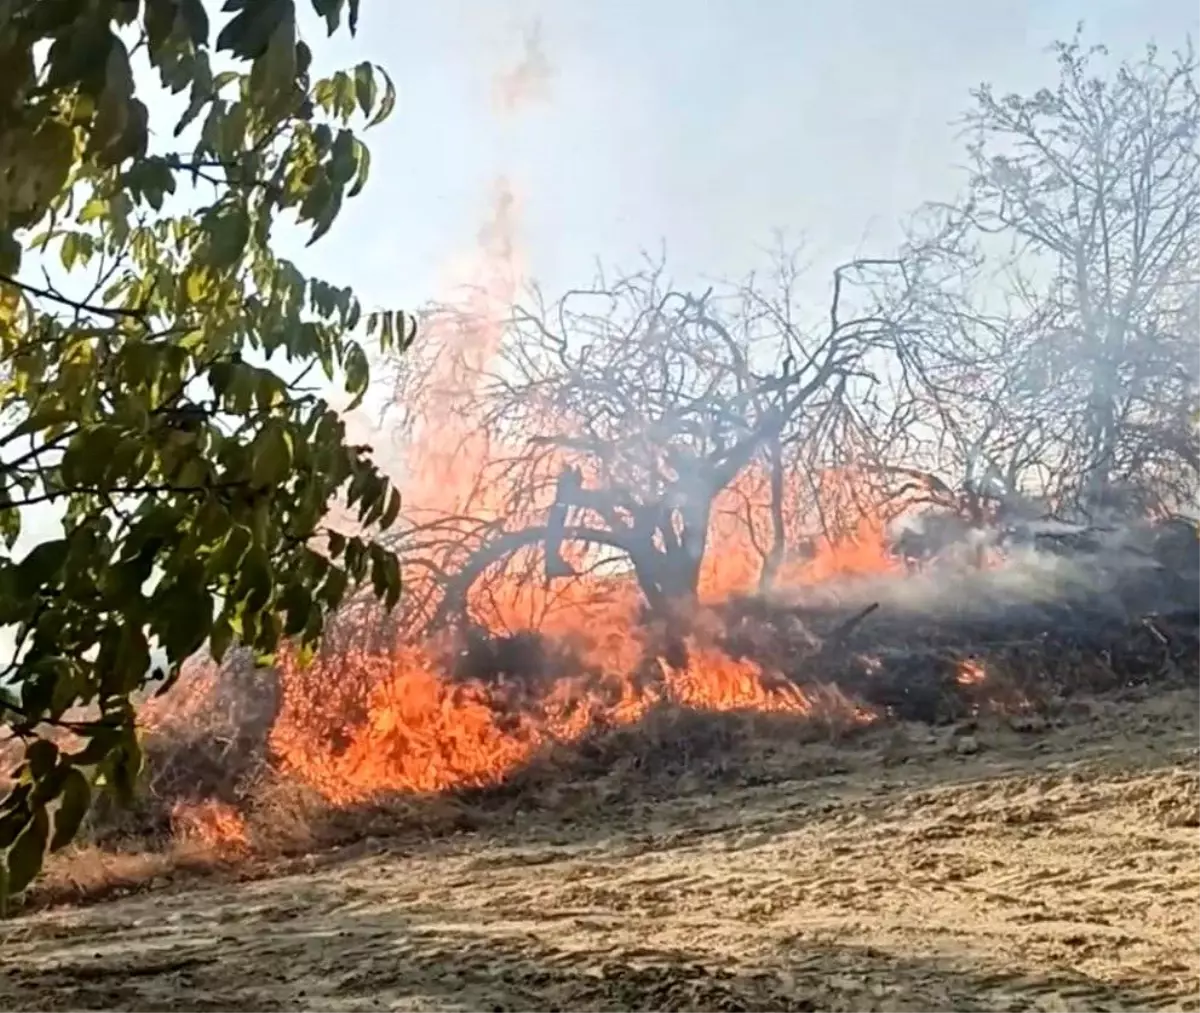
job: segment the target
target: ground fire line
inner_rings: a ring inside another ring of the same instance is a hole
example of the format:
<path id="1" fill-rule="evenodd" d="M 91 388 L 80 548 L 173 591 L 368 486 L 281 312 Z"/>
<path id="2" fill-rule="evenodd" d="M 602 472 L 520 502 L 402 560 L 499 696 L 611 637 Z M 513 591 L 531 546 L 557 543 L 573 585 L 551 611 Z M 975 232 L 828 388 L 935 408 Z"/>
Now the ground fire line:
<path id="1" fill-rule="evenodd" d="M 602 778 L 636 754 L 636 770 L 681 770 L 692 759 L 737 752 L 748 734 L 765 741 L 817 734 L 841 739 L 883 722 L 944 724 L 990 714 L 1045 715 L 1074 696 L 1141 685 L 1174 686 L 1195 677 L 1200 613 L 1195 581 L 1113 555 L 1014 560 L 987 570 L 908 573 L 883 559 L 878 576 L 813 582 L 785 596 L 732 595 L 705 603 L 670 621 L 645 618 L 632 594 L 556 615 L 543 631 L 476 631 L 473 638 L 444 634 L 423 643 L 324 652 L 308 667 L 285 655 L 275 672 L 253 674 L 197 666 L 181 696 L 154 704 L 144 715 L 154 790 L 160 800 L 159 831 L 235 851 L 253 849 L 263 783 L 300 785 L 330 809 L 349 812 L 408 799 L 512 797 L 525 784 L 553 779 L 555 769 Z M 222 759 L 213 765 L 214 738 L 224 742 Z"/>

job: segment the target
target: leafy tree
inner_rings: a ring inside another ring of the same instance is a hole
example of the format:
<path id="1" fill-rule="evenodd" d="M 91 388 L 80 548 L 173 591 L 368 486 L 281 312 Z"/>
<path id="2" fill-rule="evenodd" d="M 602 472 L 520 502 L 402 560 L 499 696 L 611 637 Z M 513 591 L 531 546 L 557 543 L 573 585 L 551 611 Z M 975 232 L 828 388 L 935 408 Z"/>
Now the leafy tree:
<path id="1" fill-rule="evenodd" d="M 16 636 L 16 652 L 0 680 L 0 719 L 27 743 L 15 786 L 0 806 L 0 898 L 20 891 L 36 876 L 46 850 L 61 848 L 76 835 L 96 786 L 128 794 L 140 765 L 132 700 L 151 678 L 151 651 L 164 653 L 168 684 L 188 657 L 207 645 L 218 660 L 235 640 L 268 657 L 286 636 L 311 645 L 348 589 L 368 579 L 390 607 L 400 594 L 397 558 L 369 541 L 329 533 L 324 545 L 313 542 L 335 497 L 351 504 L 364 524 L 387 528 L 399 513 L 400 497 L 361 447 L 347 446 L 343 423 L 305 378 L 318 369 L 360 401 L 369 382 L 368 355 L 351 336 L 360 328 L 387 347 L 406 344 L 406 318 L 394 313 L 364 314 L 352 291 L 306 276 L 272 249 L 272 227 L 289 212 L 318 239 L 367 180 L 369 152 L 348 126 L 358 116 L 378 124 L 395 105 L 391 81 L 369 63 L 316 82 L 310 78 L 311 49 L 298 35 L 294 0 L 225 0 L 223 25 L 212 25 L 202 0 L 11 0 L 0 5 L 0 530 L 0 624 Z M 15 558 L 23 512 L 36 505 L 62 513 L 62 532 Z M 155 73 L 183 110 L 176 123 L 154 122 L 134 83 Z M 358 0 L 312 0 L 331 35 L 345 19 L 355 31 Z M 55 252 L 64 270 L 57 285 L 46 268 Z M 57 725 L 76 734 L 70 746 L 49 733 Z M 86 275 L 85 289 L 63 290 Z"/>

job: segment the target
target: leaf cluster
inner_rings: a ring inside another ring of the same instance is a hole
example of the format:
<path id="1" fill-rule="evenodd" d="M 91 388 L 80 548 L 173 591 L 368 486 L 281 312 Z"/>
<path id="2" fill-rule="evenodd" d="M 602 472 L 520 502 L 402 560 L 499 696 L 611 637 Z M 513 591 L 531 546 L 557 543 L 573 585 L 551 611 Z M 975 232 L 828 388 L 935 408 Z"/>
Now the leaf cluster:
<path id="1" fill-rule="evenodd" d="M 214 24 L 203 0 L 13 0 L 0 4 L 0 580 L 0 626 L 15 631 L 16 652 L 0 679 L 0 720 L 27 741 L 14 788 L 0 806 L 0 898 L 23 889 L 37 873 L 45 850 L 69 843 L 87 812 L 93 784 L 128 793 L 140 764 L 133 699 L 152 677 L 151 652 L 165 655 L 167 684 L 206 645 L 217 660 L 237 641 L 268 660 L 284 638 L 315 644 L 326 618 L 355 586 L 367 580 L 390 607 L 401 592 L 396 556 L 363 538 L 314 540 L 334 501 L 354 507 L 363 526 L 385 529 L 397 519 L 401 498 L 364 448 L 349 446 L 343 423 L 308 376 L 342 381 L 355 406 L 371 382 L 368 355 L 356 333 L 395 350 L 412 338 L 407 317 L 395 312 L 365 313 L 352 291 L 306 275 L 277 252 L 272 229 L 283 215 L 307 225 L 315 242 L 368 180 L 370 154 L 352 126 L 380 124 L 393 111 L 396 90 L 384 72 L 368 63 L 317 81 L 311 77 L 312 51 L 297 31 L 295 0 L 226 0 Z M 183 105 L 176 122 L 154 122 L 134 83 L 140 60 Z M 62 533 L 16 556 L 24 516 L 44 504 L 62 513 Z M 329 31 L 358 23 L 358 0 L 312 0 Z M 31 269 L 54 261 L 67 280 L 86 279 L 82 292 L 31 279 Z M 45 737 L 55 726 L 70 730 L 81 748 L 62 750 Z"/>

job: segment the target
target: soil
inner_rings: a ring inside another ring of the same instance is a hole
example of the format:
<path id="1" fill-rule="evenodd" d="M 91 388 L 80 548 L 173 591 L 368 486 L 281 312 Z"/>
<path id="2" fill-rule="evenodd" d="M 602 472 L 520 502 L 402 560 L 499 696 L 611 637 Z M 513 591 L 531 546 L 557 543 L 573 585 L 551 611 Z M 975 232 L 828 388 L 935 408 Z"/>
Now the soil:
<path id="1" fill-rule="evenodd" d="M 700 783 L 671 798 L 603 807 L 569 823 L 533 813 L 503 828 L 404 846 L 377 840 L 356 855 L 249 882 L 207 880 L 91 906 L 30 913 L 2 925 L 0 1008 L 166 1010 L 1134 1010 L 1200 1010 L 1200 775 L 1197 771 L 1200 697 L 1190 690 L 1074 703 L 1062 720 L 1025 719 L 939 729 L 920 725 L 883 729 L 848 744 L 813 743 L 802 775 L 718 788 Z"/>

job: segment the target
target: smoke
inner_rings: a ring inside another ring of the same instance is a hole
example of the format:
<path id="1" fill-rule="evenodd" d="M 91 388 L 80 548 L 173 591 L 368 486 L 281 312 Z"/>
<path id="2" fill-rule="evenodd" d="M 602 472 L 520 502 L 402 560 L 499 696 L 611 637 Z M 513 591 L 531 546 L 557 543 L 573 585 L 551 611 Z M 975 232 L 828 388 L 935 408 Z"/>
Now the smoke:
<path id="1" fill-rule="evenodd" d="M 486 493 L 484 467 L 506 456 L 520 457 L 521 447 L 499 447 L 503 426 L 489 425 L 481 383 L 500 372 L 501 343 L 513 337 L 509 319 L 521 282 L 528 277 L 520 235 L 522 220 L 520 190 L 508 173 L 498 174 L 493 183 L 488 215 L 475 244 L 457 266 L 469 295 L 432 315 L 421 339 L 433 365 L 419 376 L 404 403 L 421 405 L 423 424 L 410 441 L 408 452 L 414 460 L 406 495 L 423 513 L 470 514 L 482 524 L 513 523 L 547 507 L 539 498 L 541 486 L 530 479 L 527 499 Z M 896 573 L 895 559 L 885 559 L 878 575 L 834 582 L 815 594 L 838 594 L 850 599 L 871 597 L 899 610 L 964 613 L 1060 601 L 1120 584 L 1118 574 L 1133 578 L 1153 565 L 1120 543 L 1123 537 L 1104 537 L 1104 552 L 1085 560 L 1046 549 L 1041 543 L 1074 538 L 1081 531 L 1060 522 L 1031 520 L 1040 509 L 1029 498 L 1021 536 L 1014 540 L 1010 531 L 974 528 L 961 518 L 950 518 L 943 533 L 930 530 L 932 520 L 906 521 L 907 531 L 917 537 L 955 544 L 944 556 L 960 555 L 925 573 Z M 997 445 L 1019 447 L 1042 438 L 1052 473 L 1067 474 L 1059 445 L 1074 446 L 1079 433 L 1045 425 L 1062 414 L 1061 404 L 1033 396 L 1024 380 L 1046 348 L 1034 340 L 1041 328 L 1024 330 L 1014 322 L 1010 328 L 1029 361 L 1011 369 L 1007 355 L 981 353 L 938 380 L 938 388 L 957 391 L 957 401 L 944 406 L 941 393 L 935 400 L 947 431 L 1012 427 L 996 436 Z M 540 23 L 533 22 L 524 33 L 520 53 L 492 78 L 492 110 L 503 124 L 550 97 L 555 69 L 547 54 Z M 862 436 L 875 422 L 886 436 L 911 410 L 922 416 L 930 401 L 922 394 L 905 406 L 870 393 L 844 412 L 856 420 L 821 430 L 812 440 L 841 445 L 815 459 L 845 463 L 865 444 L 864 459 L 873 452 L 892 453 L 891 446 L 913 446 L 910 440 L 885 441 L 885 437 Z M 984 454 L 983 435 L 962 435 L 963 475 L 955 463 L 913 461 L 938 471 L 957 489 L 971 484 L 976 498 L 986 491 L 1012 508 L 1027 487 L 1050 502 L 1050 490 L 1042 490 L 1033 464 L 1025 476 Z M 733 555 L 729 546 L 704 539 L 708 507 L 718 491 L 705 487 L 703 468 L 680 468 L 671 524 L 680 523 L 683 546 L 697 562 L 701 556 Z M 942 298 L 943 292 L 906 293 L 903 299 L 880 282 L 881 304 L 904 322 L 911 300 Z M 918 378 L 955 357 L 942 350 L 912 371 Z M 621 376 L 620 384 L 637 385 L 646 378 L 632 367 Z M 1056 502 L 1065 502 L 1081 490 L 1065 487 Z M 859 397 L 851 388 L 837 392 L 849 402 Z M 1075 461 L 1071 475 L 1085 474 L 1087 468 Z M 821 580 L 816 567 L 809 567 L 804 577 Z M 789 530 L 787 552 L 798 541 Z M 656 489 L 630 490 L 653 497 Z M 877 526 L 888 518 L 865 518 Z M 985 557 L 987 567 L 970 566 Z M 1123 510 L 1125 517 L 1147 511 Z M 959 294 L 968 306 L 970 291 Z"/>
<path id="2" fill-rule="evenodd" d="M 551 91 L 550 86 L 556 71 L 543 49 L 541 21 L 536 19 L 524 34 L 524 49 L 521 59 L 513 67 L 497 74 L 493 80 L 493 100 L 495 108 L 503 115 L 511 115 L 526 105 L 549 99 Z"/>
<path id="3" fill-rule="evenodd" d="M 497 173 L 485 196 L 486 208 L 472 243 L 442 267 L 442 293 L 422 315 L 416 344 L 394 368 L 392 396 L 381 421 L 404 460 L 406 513 L 455 512 L 463 509 L 473 493 L 478 466 L 490 456 L 487 424 L 479 415 L 480 386 L 500 352 L 506 319 L 528 274 L 521 237 L 522 205 L 519 189 L 509 172 Z M 544 51 L 540 23 L 535 21 L 524 33 L 521 53 L 514 63 L 497 71 L 492 80 L 492 111 L 507 125 L 526 107 L 549 98 L 553 69 Z"/>
<path id="4" fill-rule="evenodd" d="M 890 613 L 953 620 L 1027 617 L 1035 610 L 1079 609 L 1083 618 L 1127 622 L 1152 613 L 1195 610 L 1200 589 L 1200 543 L 1193 532 L 1182 528 L 1164 533 L 1137 522 L 1100 530 L 1049 519 L 1029 525 L 1029 532 L 1038 537 L 1023 545 L 1004 544 L 1010 533 L 996 528 L 975 528 L 951 550 L 920 568 L 834 580 L 779 592 L 794 605 L 860 608 L 876 603 Z M 980 553 L 987 559 L 987 565 L 979 566 Z"/>

